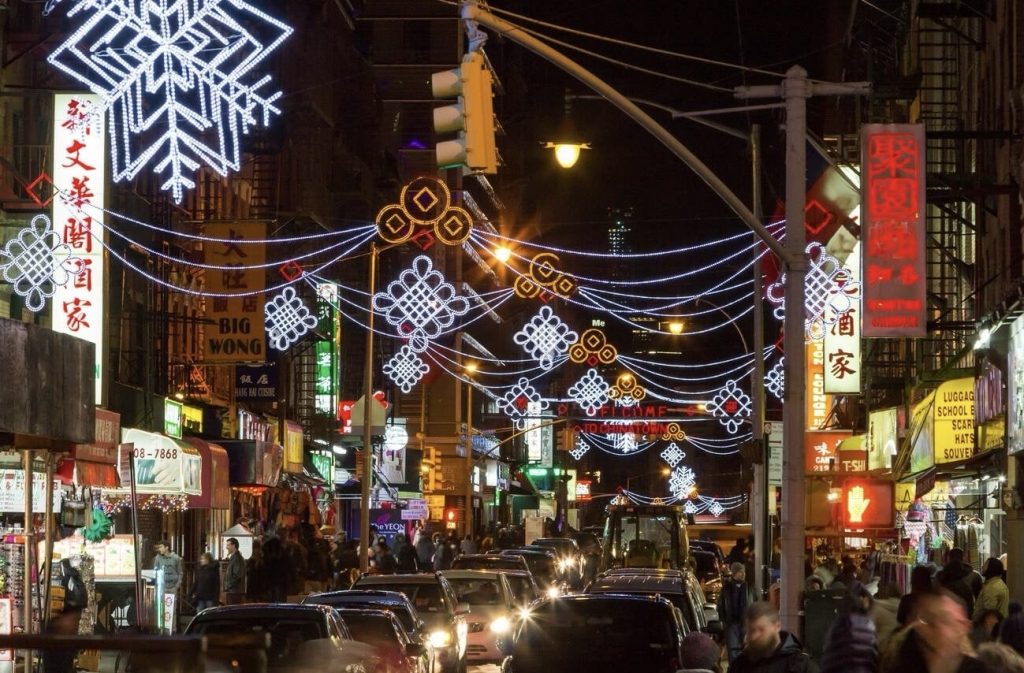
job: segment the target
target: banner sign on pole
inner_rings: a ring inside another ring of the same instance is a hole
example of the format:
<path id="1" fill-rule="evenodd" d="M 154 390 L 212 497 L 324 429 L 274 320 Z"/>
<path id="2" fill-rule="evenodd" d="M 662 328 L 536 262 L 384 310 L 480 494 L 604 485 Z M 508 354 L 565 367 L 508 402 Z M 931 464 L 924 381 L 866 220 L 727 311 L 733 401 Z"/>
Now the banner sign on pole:
<path id="1" fill-rule="evenodd" d="M 922 124 L 868 124 L 863 127 L 862 152 L 862 218 L 864 293 L 862 332 L 865 337 L 922 337 L 926 335 L 925 201 L 925 175 L 924 170 L 925 132 Z"/>
<path id="2" fill-rule="evenodd" d="M 832 394 L 859 394 L 861 386 L 861 353 L 860 332 L 861 292 L 854 297 L 850 297 L 850 308 L 836 319 L 835 323 L 825 328 L 824 343 L 824 392 Z M 861 277 L 858 243 L 847 259 L 845 267 L 849 272 L 850 277 L 846 282 L 859 282 Z"/>

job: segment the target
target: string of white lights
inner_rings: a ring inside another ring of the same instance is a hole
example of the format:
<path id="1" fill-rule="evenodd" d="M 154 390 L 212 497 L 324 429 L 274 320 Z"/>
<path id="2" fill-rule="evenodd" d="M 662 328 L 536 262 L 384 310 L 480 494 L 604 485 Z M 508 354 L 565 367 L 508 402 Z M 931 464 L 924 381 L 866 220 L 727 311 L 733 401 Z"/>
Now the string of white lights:
<path id="1" fill-rule="evenodd" d="M 727 243 L 750 236 L 750 231 L 745 231 L 729 236 L 679 248 L 639 253 L 607 253 L 570 249 L 544 245 L 539 243 L 511 238 L 497 233 L 484 230 L 474 230 L 473 236 L 481 239 L 488 238 L 502 241 L 513 244 L 517 247 L 527 247 L 561 254 L 600 258 L 642 259 L 688 253 Z M 770 230 L 778 228 L 785 224 L 783 220 L 765 225 Z"/>
<path id="2" fill-rule="evenodd" d="M 531 368 L 513 371 L 490 371 L 478 368 L 473 373 L 474 375 L 516 377 L 524 376 L 536 372 L 540 372 L 536 378 L 568 361 L 568 356 L 563 355 L 555 359 L 555 365 L 550 368 L 546 368 L 538 364 Z M 436 349 L 435 350 L 437 355 L 453 365 L 457 367 L 462 366 L 457 360 L 453 359 Z M 434 348 L 438 344 L 432 344 L 430 348 Z"/>
<path id="3" fill-rule="evenodd" d="M 369 227 L 360 229 L 352 237 L 334 242 L 327 246 L 307 253 L 285 259 L 280 259 L 260 264 L 211 264 L 193 261 L 179 257 L 174 256 L 157 249 L 149 247 L 114 229 L 108 227 L 104 230 L 124 241 L 137 250 L 141 250 L 152 256 L 183 266 L 212 270 L 224 270 L 239 271 L 274 268 L 278 268 L 290 262 L 296 262 L 307 259 L 320 256 L 327 252 L 338 248 L 358 239 L 365 242 L 366 236 L 373 228 Z"/>
<path id="4" fill-rule="evenodd" d="M 714 313 L 728 313 L 724 310 L 740 303 L 752 302 L 754 295 L 752 291 L 748 292 L 733 299 L 712 305 L 708 303 L 709 308 L 692 312 L 677 312 L 665 313 L 663 309 L 676 307 L 693 302 L 697 303 L 701 302 L 700 298 L 689 301 L 676 301 L 671 304 L 657 307 L 633 308 L 612 299 L 596 296 L 585 285 L 578 288 L 579 295 L 597 302 L 596 306 L 600 305 L 602 311 L 624 314 L 640 314 L 651 317 L 675 319 L 681 319 L 696 318 Z"/>
<path id="5" fill-rule="evenodd" d="M 750 362 L 742 362 L 731 369 L 707 376 L 690 377 L 671 375 L 661 371 L 649 369 L 637 363 L 642 362 L 647 365 L 659 367 L 661 363 L 655 362 L 645 361 L 638 358 L 625 358 L 620 356 L 619 360 L 629 369 L 634 372 L 641 371 L 652 376 L 657 376 L 674 381 L 685 383 L 692 383 L 710 381 L 726 377 L 733 378 L 731 375 L 744 369 L 745 367 L 749 371 Z"/>
<path id="6" fill-rule="evenodd" d="M 635 364 L 623 362 L 623 366 L 631 372 L 640 380 L 670 393 L 694 395 L 712 395 L 720 390 L 720 386 L 715 387 L 710 389 L 679 391 L 659 383 L 640 372 L 645 370 L 638 368 Z M 753 370 L 753 366 L 745 370 L 739 377 L 731 377 L 736 380 L 743 380 L 748 378 Z M 689 403 L 694 401 L 703 402 L 708 401 L 705 399 L 689 400 L 685 403 Z M 649 388 L 648 393 L 653 393 Z"/>
<path id="7" fill-rule="evenodd" d="M 731 292 L 752 285 L 752 279 L 745 279 L 735 284 L 702 291 L 696 294 L 665 296 L 642 295 L 599 288 L 584 286 L 588 293 L 600 297 L 606 301 L 611 301 L 602 296 L 607 295 L 614 297 L 622 297 L 638 301 L 663 301 L 670 302 L 659 306 L 650 307 L 642 309 L 628 309 L 636 312 L 659 311 L 693 302 L 704 297 Z M 747 271 L 742 269 L 734 275 L 739 275 Z M 682 315 L 672 314 L 676 317 L 686 317 Z"/>
<path id="8" fill-rule="evenodd" d="M 689 363 L 672 363 L 659 361 L 654 362 L 633 356 L 620 354 L 617 359 L 627 361 L 637 361 L 662 367 L 688 369 L 712 367 L 725 364 L 729 364 L 741 360 L 746 360 L 748 365 L 753 362 L 753 353 L 743 353 L 743 354 L 710 363 L 701 363 L 697 364 Z M 767 357 L 777 347 L 773 344 L 764 348 L 764 355 Z"/>
<path id="9" fill-rule="evenodd" d="M 110 255 L 135 272 L 149 280 L 176 292 L 194 296 L 209 297 L 245 297 L 274 292 L 293 285 L 300 280 L 302 276 L 259 290 L 230 293 L 222 292 L 200 291 L 176 285 L 147 272 L 137 266 L 120 254 L 96 235 L 90 232 L 95 242 L 104 248 Z M 338 255 L 317 267 L 314 271 L 320 271 L 348 256 L 354 250 L 360 247 L 371 238 L 376 235 L 375 232 L 368 232 L 355 244 Z"/>
<path id="10" fill-rule="evenodd" d="M 360 225 L 352 228 L 342 229 L 299 236 L 286 236 L 270 238 L 238 240 L 230 238 L 220 238 L 177 231 L 149 223 L 89 202 L 82 204 L 82 210 L 92 210 L 95 214 L 92 219 L 96 220 L 98 214 L 103 213 L 99 220 L 105 220 L 109 217 L 171 236 L 191 240 L 214 243 L 227 243 L 240 245 L 281 244 L 311 241 L 343 236 L 354 232 L 371 231 L 376 231 L 375 225 L 361 221 Z M 70 197 L 67 191 L 55 190 L 57 195 L 63 194 Z M 104 224 L 109 229 L 114 228 Z"/>

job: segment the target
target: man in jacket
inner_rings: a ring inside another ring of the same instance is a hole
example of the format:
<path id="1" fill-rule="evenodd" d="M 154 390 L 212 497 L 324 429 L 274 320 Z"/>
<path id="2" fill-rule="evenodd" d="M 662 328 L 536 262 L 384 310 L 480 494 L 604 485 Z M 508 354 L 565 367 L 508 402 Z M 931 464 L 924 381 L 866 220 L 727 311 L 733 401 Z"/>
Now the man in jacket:
<path id="1" fill-rule="evenodd" d="M 946 564 L 937 576 L 938 587 L 946 589 L 960 598 L 965 604 L 968 615 L 973 614 L 975 601 L 982 588 L 982 577 L 968 564 L 964 563 L 964 550 L 957 548 L 953 548 L 948 552 Z"/>
<path id="2" fill-rule="evenodd" d="M 223 585 L 226 604 L 231 605 L 242 604 L 245 593 L 245 586 L 246 566 L 245 561 L 238 549 L 239 544 L 237 538 L 229 538 L 226 544 L 228 557 L 228 561 L 224 576 Z"/>
<path id="3" fill-rule="evenodd" d="M 155 546 L 157 554 L 154 560 L 153 568 L 158 575 L 162 570 L 164 594 L 176 594 L 181 581 L 182 573 L 182 561 L 180 557 L 170 550 L 170 544 L 166 541 L 160 541 Z"/>
<path id="4" fill-rule="evenodd" d="M 744 618 L 749 602 L 747 585 L 745 581 L 745 566 L 739 562 L 735 562 L 730 566 L 731 576 L 724 581 L 719 596 L 717 604 L 719 618 L 723 627 L 728 658 L 730 664 L 735 660 L 743 646 L 744 638 Z"/>
<path id="5" fill-rule="evenodd" d="M 782 630 L 778 613 L 768 602 L 754 602 L 747 608 L 745 621 L 746 637 L 746 645 L 729 668 L 729 673 L 818 673 L 818 668 L 807 654 L 803 652 L 799 641 L 791 634 Z"/>

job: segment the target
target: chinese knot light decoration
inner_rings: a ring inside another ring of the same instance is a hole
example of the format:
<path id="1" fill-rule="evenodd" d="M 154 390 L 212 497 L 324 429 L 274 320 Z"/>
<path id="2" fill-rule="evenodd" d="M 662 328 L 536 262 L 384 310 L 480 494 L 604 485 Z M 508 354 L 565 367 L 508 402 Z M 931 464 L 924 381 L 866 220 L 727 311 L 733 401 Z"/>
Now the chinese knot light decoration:
<path id="1" fill-rule="evenodd" d="M 806 335 L 809 340 L 819 341 L 823 339 L 827 328 L 832 325 L 853 306 L 852 298 L 859 296 L 861 285 L 859 281 L 854 281 L 840 261 L 826 252 L 824 246 L 819 243 L 811 243 L 806 249 L 809 259 L 805 282 L 805 314 L 804 318 Z M 779 280 L 768 287 L 766 294 L 768 300 L 777 305 L 773 313 L 777 319 L 783 320 L 787 309 L 784 304 L 784 294 L 786 275 L 784 272 Z"/>
<path id="2" fill-rule="evenodd" d="M 406 344 L 402 346 L 399 350 L 383 367 L 384 373 L 407 395 L 411 390 L 430 370 L 429 366 L 423 361 L 421 357 Z"/>
<path id="3" fill-rule="evenodd" d="M 610 387 L 606 380 L 595 369 L 591 368 L 575 383 L 567 391 L 570 398 L 589 416 L 594 416 L 600 408 L 609 402 L 609 393 Z"/>
<path id="4" fill-rule="evenodd" d="M 287 287 L 265 303 L 264 314 L 270 345 L 281 352 L 286 350 L 308 332 L 318 326 L 318 320 L 297 295 L 293 287 Z"/>
<path id="5" fill-rule="evenodd" d="M 675 443 L 671 443 L 660 455 L 661 457 L 670 467 L 675 468 L 682 459 L 687 455 Z"/>
<path id="6" fill-rule="evenodd" d="M 281 113 L 276 104 L 281 92 L 263 92 L 271 77 L 254 69 L 291 34 L 292 28 L 243 0 L 81 0 L 69 6 L 68 18 L 84 17 L 72 34 L 48 56 L 48 62 L 101 97 L 112 128 L 110 135 L 114 181 L 131 180 L 147 166 L 165 179 L 161 188 L 170 190 L 176 202 L 181 202 L 184 189 L 195 187 L 193 175 L 204 164 L 222 175 L 240 168 L 240 137 L 259 124 L 267 125 L 271 115 Z M 251 29 L 255 23 L 265 42 Z"/>
<path id="7" fill-rule="evenodd" d="M 573 459 L 579 461 L 591 448 L 584 440 L 577 440 L 577 444 L 575 448 L 571 449 L 569 452 Z"/>
<path id="8" fill-rule="evenodd" d="M 676 442 L 686 440 L 686 434 L 681 425 L 677 422 L 669 422 L 665 427 L 661 438 L 666 441 L 671 441 Z"/>
<path id="9" fill-rule="evenodd" d="M 72 255 L 72 250 L 53 229 L 50 219 L 46 215 L 40 214 L 33 217 L 29 225 L 21 230 L 15 238 L 11 239 L 0 253 L 0 270 L 5 281 L 9 282 L 16 294 L 25 298 L 27 308 L 35 313 L 44 309 L 46 299 L 54 295 L 57 286 L 64 286 L 78 273 L 82 260 Z"/>
<path id="10" fill-rule="evenodd" d="M 542 398 L 540 394 L 527 378 L 521 377 L 515 384 L 500 397 L 495 400 L 499 410 L 508 416 L 517 430 L 525 429 L 527 423 L 526 419 L 531 403 L 543 410 L 548 407 L 548 402 Z"/>
<path id="11" fill-rule="evenodd" d="M 516 344 L 521 346 L 526 353 L 539 361 L 541 367 L 546 370 L 550 370 L 554 363 L 554 358 L 567 352 L 568 348 L 579 339 L 578 334 L 574 331 L 554 313 L 550 306 L 542 306 L 538 312 L 514 335 L 513 339 Z"/>
<path id="12" fill-rule="evenodd" d="M 764 376 L 764 382 L 765 388 L 775 396 L 779 401 L 783 400 L 784 394 L 785 371 L 784 362 L 785 359 L 783 355 Z"/>
<path id="13" fill-rule="evenodd" d="M 420 255 L 414 259 L 412 268 L 404 270 L 397 280 L 391 282 L 385 290 L 374 295 L 372 302 L 374 310 L 382 313 L 388 323 L 397 328 L 399 335 L 408 339 L 411 350 L 418 353 L 426 350 L 431 340 L 436 338 L 452 327 L 457 317 L 470 311 L 470 304 L 465 297 L 458 296 L 453 285 L 446 280 L 442 273 L 435 269 L 429 256 Z"/>
<path id="14" fill-rule="evenodd" d="M 731 433 L 736 433 L 744 420 L 749 418 L 752 412 L 752 402 L 750 397 L 741 389 L 737 385 L 735 381 L 729 380 L 706 405 L 707 411 L 714 417 L 718 418 L 720 422 Z"/>
<path id="15" fill-rule="evenodd" d="M 568 353 L 571 361 L 578 364 L 587 363 L 591 368 L 600 364 L 611 364 L 617 359 L 618 355 L 617 349 L 612 345 L 608 343 L 605 335 L 600 329 L 592 328 L 585 331 L 580 335 L 579 340 L 570 347 Z"/>
<path id="16" fill-rule="evenodd" d="M 560 270 L 560 258 L 555 254 L 548 252 L 542 252 L 532 258 L 527 273 L 518 276 L 513 286 L 516 295 L 526 299 L 539 298 L 546 303 L 553 297 L 568 298 L 576 292 L 576 282 Z"/>
<path id="17" fill-rule="evenodd" d="M 724 513 L 725 509 L 723 505 L 717 500 L 713 500 L 708 507 L 708 511 L 715 517 L 720 517 Z"/>
<path id="18" fill-rule="evenodd" d="M 451 204 L 451 195 L 447 186 L 442 180 L 432 177 L 420 177 L 403 186 L 398 202 L 384 206 L 377 214 L 375 221 L 378 234 L 382 239 L 392 244 L 403 243 L 414 237 L 421 249 L 426 250 L 436 239 L 447 245 L 459 245 L 468 239 L 472 232 L 473 222 L 471 215 L 465 209 Z"/>

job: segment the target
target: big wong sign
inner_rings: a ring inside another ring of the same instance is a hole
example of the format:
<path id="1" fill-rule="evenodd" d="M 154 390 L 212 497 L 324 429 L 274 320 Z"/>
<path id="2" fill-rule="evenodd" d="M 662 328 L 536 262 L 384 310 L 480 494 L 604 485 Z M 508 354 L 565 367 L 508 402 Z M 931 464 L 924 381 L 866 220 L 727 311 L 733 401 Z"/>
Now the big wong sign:
<path id="1" fill-rule="evenodd" d="M 266 239 L 266 227 L 264 223 L 229 223 L 207 223 L 204 234 L 215 241 L 205 243 L 205 262 L 215 268 L 208 268 L 205 274 L 205 290 L 213 296 L 208 297 L 206 315 L 210 323 L 205 329 L 205 347 L 204 360 L 209 363 L 232 363 L 265 360 L 264 294 L 266 270 L 260 266 L 265 263 L 265 247 L 263 243 L 253 243 Z"/>

